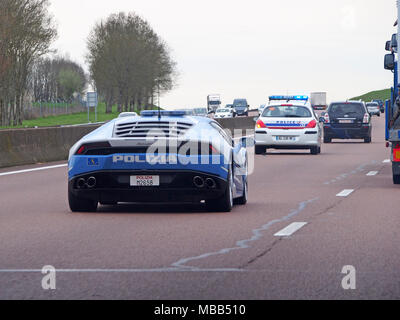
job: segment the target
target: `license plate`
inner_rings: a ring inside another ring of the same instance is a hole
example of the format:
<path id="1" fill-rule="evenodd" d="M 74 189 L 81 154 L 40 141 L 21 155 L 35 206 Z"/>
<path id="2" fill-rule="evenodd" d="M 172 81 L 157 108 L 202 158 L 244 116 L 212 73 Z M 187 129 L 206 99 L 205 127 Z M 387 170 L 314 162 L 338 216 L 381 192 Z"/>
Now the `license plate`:
<path id="1" fill-rule="evenodd" d="M 339 123 L 345 124 L 349 124 L 353 123 L 353 120 L 339 120 Z"/>
<path id="2" fill-rule="evenodd" d="M 296 137 L 288 136 L 276 136 L 275 139 L 276 137 L 276 141 L 296 141 Z"/>
<path id="3" fill-rule="evenodd" d="M 145 187 L 160 186 L 160 177 L 158 176 L 131 176 L 130 181 L 130 185 L 132 186 Z"/>

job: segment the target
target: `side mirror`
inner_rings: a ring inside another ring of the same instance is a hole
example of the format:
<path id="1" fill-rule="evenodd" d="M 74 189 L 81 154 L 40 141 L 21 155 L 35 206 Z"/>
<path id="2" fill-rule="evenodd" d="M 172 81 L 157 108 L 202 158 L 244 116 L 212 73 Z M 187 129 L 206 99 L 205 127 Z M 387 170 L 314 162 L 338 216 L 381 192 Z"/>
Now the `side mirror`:
<path id="1" fill-rule="evenodd" d="M 391 51 L 391 41 L 387 41 L 385 45 L 385 50 L 387 51 Z"/>
<path id="2" fill-rule="evenodd" d="M 384 68 L 387 70 L 394 70 L 395 61 L 395 57 L 394 54 L 386 54 L 384 60 Z"/>
<path id="3" fill-rule="evenodd" d="M 324 117 L 320 117 L 319 120 L 320 123 L 325 123 L 325 118 Z"/>
<path id="4" fill-rule="evenodd" d="M 396 53 L 397 51 L 397 34 L 393 34 L 391 40 L 391 48 L 393 48 Z"/>
<path id="5" fill-rule="evenodd" d="M 240 143 L 243 148 L 250 148 L 255 146 L 255 140 L 256 139 L 247 137 L 243 137 L 240 139 Z"/>

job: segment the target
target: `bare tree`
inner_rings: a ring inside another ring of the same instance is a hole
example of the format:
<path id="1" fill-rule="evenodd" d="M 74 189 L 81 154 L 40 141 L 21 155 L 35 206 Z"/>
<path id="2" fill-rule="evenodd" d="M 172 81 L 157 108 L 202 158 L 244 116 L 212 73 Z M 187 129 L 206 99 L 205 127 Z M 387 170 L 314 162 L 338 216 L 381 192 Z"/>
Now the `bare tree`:
<path id="1" fill-rule="evenodd" d="M 64 57 L 57 57 L 53 58 L 38 59 L 33 66 L 30 76 L 30 89 L 32 90 L 35 102 L 45 102 L 68 101 L 73 100 L 73 94 L 76 93 L 82 94 L 87 85 L 87 76 L 81 66 L 68 58 Z"/>
<path id="2" fill-rule="evenodd" d="M 120 13 L 109 16 L 106 20 L 96 24 L 88 39 L 88 51 L 87 60 L 89 64 L 91 76 L 97 89 L 106 102 L 106 112 L 111 112 L 111 107 L 115 102 L 118 106 L 119 111 L 130 111 L 137 109 L 147 108 L 152 100 L 153 96 L 158 90 L 164 92 L 173 89 L 175 73 L 175 62 L 171 59 L 168 48 L 147 22 L 133 13 Z"/>
<path id="3" fill-rule="evenodd" d="M 0 103 L 1 125 L 17 125 L 22 123 L 23 109 L 23 101 L 27 90 L 29 73 L 35 60 L 49 52 L 49 48 L 57 33 L 47 9 L 49 5 L 48 0 L 0 0 L 0 71 L 3 75 L 0 80 Z"/>

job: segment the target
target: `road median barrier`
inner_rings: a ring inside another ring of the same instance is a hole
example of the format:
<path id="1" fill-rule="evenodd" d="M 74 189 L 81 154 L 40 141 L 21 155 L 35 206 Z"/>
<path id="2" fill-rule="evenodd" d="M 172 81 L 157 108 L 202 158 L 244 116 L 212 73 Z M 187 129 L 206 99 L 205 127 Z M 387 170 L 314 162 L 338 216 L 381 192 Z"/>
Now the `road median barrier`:
<path id="1" fill-rule="evenodd" d="M 0 168 L 32 164 L 66 160 L 68 157 L 69 149 L 80 139 L 100 126 L 102 124 L 94 124 L 92 125 L 85 125 L 58 127 L 36 128 L 0 130 Z M 238 117 L 231 119 L 217 119 L 221 126 L 232 131 L 236 129 L 254 129 L 254 121 L 253 117 Z"/>

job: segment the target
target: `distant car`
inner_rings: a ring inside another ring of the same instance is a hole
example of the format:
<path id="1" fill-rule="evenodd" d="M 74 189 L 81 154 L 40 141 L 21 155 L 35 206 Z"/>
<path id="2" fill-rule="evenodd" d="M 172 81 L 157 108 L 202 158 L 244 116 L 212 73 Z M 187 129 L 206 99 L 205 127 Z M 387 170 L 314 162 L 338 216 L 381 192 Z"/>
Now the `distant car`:
<path id="1" fill-rule="evenodd" d="M 330 143 L 334 139 L 364 139 L 364 143 L 371 143 L 372 139 L 372 128 L 371 117 L 364 102 L 356 101 L 347 101 L 345 102 L 337 102 L 331 103 L 327 111 L 322 113 L 321 121 L 323 122 L 324 132 L 324 143 Z"/>
<path id="2" fill-rule="evenodd" d="M 226 108 L 231 109 L 232 109 L 233 115 L 233 117 L 237 117 L 235 116 L 237 115 L 235 110 L 233 104 L 228 104 L 227 103 Z"/>
<path id="3" fill-rule="evenodd" d="M 208 108 L 196 108 L 194 109 L 194 113 L 196 116 L 200 116 L 207 117 L 208 114 L 207 109 Z"/>
<path id="4" fill-rule="evenodd" d="M 205 204 L 210 211 L 229 212 L 235 204 L 246 205 L 248 194 L 248 159 L 247 148 L 254 145 L 254 139 L 243 137 L 236 144 L 230 135 L 215 121 L 209 118 L 184 116 L 184 112 L 170 111 L 162 111 L 160 119 L 158 111 L 143 111 L 140 117 L 114 119 L 79 140 L 70 150 L 68 168 L 68 196 L 71 212 L 89 212 L 96 211 L 99 203 L 105 205 L 116 205 L 120 202 L 159 203 L 169 202 Z"/>
<path id="5" fill-rule="evenodd" d="M 214 118 L 216 119 L 223 118 L 232 118 L 234 117 L 233 110 L 229 108 L 221 108 L 216 110 Z"/>
<path id="6" fill-rule="evenodd" d="M 378 103 L 380 108 L 380 112 L 383 113 L 385 112 L 385 108 L 384 103 L 381 99 L 376 99 L 371 101 L 374 102 Z"/>
<path id="7" fill-rule="evenodd" d="M 135 112 L 122 112 L 124 113 L 120 113 L 119 118 L 130 117 L 135 117 L 139 115 Z"/>
<path id="8" fill-rule="evenodd" d="M 185 112 L 183 113 L 187 116 L 195 116 L 195 112 L 194 109 L 177 109 L 176 111 Z"/>
<path id="9" fill-rule="evenodd" d="M 368 112 L 372 115 L 378 115 L 376 116 L 380 117 L 381 113 L 379 104 L 375 102 L 369 102 L 371 103 L 367 103 L 366 105 Z"/>
<path id="10" fill-rule="evenodd" d="M 248 103 L 246 99 L 235 99 L 233 103 L 233 106 L 235 110 L 237 116 L 248 116 L 249 112 L 249 107 Z"/>
<path id="11" fill-rule="evenodd" d="M 320 126 L 319 121 L 310 104 L 301 101 L 285 99 L 285 103 L 273 103 L 265 108 L 256 123 L 255 134 L 256 145 L 255 150 L 256 154 L 261 154 L 265 153 L 267 149 L 309 149 L 312 155 L 317 155 L 321 153 L 322 133 Z"/>

